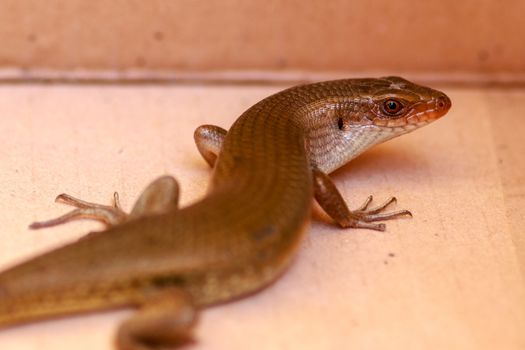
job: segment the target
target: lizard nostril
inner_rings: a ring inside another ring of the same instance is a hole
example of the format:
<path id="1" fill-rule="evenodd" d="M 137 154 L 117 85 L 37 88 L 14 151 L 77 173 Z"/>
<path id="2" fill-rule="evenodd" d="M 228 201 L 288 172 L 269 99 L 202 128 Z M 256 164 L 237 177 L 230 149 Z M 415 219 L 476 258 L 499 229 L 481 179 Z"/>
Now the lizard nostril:
<path id="1" fill-rule="evenodd" d="M 436 102 L 436 106 L 439 111 L 447 110 L 449 109 L 451 105 L 451 101 L 450 100 L 446 95 L 443 95 L 439 97 Z"/>
<path id="2" fill-rule="evenodd" d="M 436 102 L 436 106 L 440 111 L 449 109 L 451 104 L 450 101 L 450 100 L 446 95 L 442 95 L 441 97 L 440 95 Z"/>

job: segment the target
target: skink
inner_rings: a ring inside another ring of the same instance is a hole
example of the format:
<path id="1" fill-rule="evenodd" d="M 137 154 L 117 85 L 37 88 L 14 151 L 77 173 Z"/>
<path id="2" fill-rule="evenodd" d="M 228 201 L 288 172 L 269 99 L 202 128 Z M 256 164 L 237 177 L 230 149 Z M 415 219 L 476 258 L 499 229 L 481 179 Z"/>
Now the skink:
<path id="1" fill-rule="evenodd" d="M 116 347 L 123 350 L 144 350 L 184 344 L 191 339 L 199 309 L 256 292 L 277 278 L 289 264 L 298 248 L 309 220 L 313 198 L 340 227 L 385 230 L 385 224 L 375 222 L 412 215 L 408 211 L 386 212 L 387 207 L 396 200 L 392 198 L 370 209 L 371 195 L 358 209 L 350 210 L 327 174 L 340 167 L 372 146 L 419 128 L 444 115 L 452 104 L 444 93 L 395 77 L 377 79 L 350 79 L 324 82 L 294 87 L 275 94 L 257 103 L 240 116 L 228 131 L 213 125 L 200 126 L 194 134 L 198 150 L 214 170 L 209 190 L 204 199 L 188 207 L 178 208 L 178 185 L 171 176 L 163 176 L 147 187 L 129 214 L 124 213 L 115 196 L 115 205 L 108 206 L 91 203 L 63 194 L 56 198 L 77 208 L 57 219 L 33 223 L 32 228 L 48 227 L 81 218 L 90 218 L 104 222 L 108 228 L 101 232 L 92 232 L 79 240 L 0 272 L 0 327 L 75 313 L 120 307 L 137 307 L 138 311 L 120 326 L 116 338 Z"/>

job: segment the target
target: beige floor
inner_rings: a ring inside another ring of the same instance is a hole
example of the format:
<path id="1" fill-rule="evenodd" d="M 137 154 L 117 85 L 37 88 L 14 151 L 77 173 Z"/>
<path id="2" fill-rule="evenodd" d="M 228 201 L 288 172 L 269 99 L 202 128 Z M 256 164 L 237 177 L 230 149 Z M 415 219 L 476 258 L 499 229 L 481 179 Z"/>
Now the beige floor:
<path id="1" fill-rule="evenodd" d="M 525 349 L 525 284 L 525 235 L 521 235 L 524 216 L 525 171 L 525 90 L 444 89 L 453 100 L 453 109 L 444 119 L 424 129 L 374 149 L 333 175 L 338 185 L 352 206 L 356 206 L 370 193 L 380 200 L 395 193 L 400 206 L 413 210 L 414 219 L 389 222 L 386 234 L 361 230 L 341 231 L 316 210 L 311 229 L 293 266 L 279 282 L 256 296 L 202 312 L 195 349 Z M 165 173 L 175 174 L 182 186 L 182 204 L 194 201 L 204 194 L 210 172 L 193 146 L 192 130 L 203 122 L 228 127 L 243 110 L 279 87 L 59 86 L 0 85 L 0 238 L 0 263 L 2 267 L 81 236 L 83 232 L 99 227 L 93 223 L 79 222 L 44 231 L 28 231 L 27 223 L 61 214 L 68 209 L 52 202 L 55 195 L 63 191 L 95 202 L 109 202 L 113 190 L 119 190 L 124 207 L 129 208 L 137 194 L 152 178 Z M 0 332 L 1 350 L 111 349 L 115 328 L 131 312 L 123 311 L 84 316 L 17 327 Z"/>

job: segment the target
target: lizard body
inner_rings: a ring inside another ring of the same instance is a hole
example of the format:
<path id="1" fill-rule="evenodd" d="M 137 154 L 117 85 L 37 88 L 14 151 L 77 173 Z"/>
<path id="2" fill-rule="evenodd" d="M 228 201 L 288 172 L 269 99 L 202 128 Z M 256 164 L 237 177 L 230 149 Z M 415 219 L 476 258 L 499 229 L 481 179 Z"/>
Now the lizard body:
<path id="1" fill-rule="evenodd" d="M 249 109 L 226 131 L 216 126 L 200 126 L 195 133 L 198 149 L 214 170 L 208 194 L 203 200 L 185 208 L 178 209 L 178 186 L 171 177 L 162 177 L 147 188 L 128 217 L 117 207 L 108 207 L 84 202 L 62 194 L 60 199 L 79 208 L 62 218 L 33 224 L 34 228 L 47 227 L 80 217 L 94 218 L 108 224 L 107 230 L 90 234 L 78 241 L 34 258 L 0 273 L 0 327 L 40 319 L 93 310 L 132 306 L 140 307 L 139 312 L 119 328 L 116 345 L 123 350 L 151 349 L 158 346 L 182 344 L 190 339 L 198 309 L 253 293 L 276 279 L 291 262 L 308 222 L 313 197 L 340 226 L 384 230 L 384 225 L 372 222 L 411 215 L 408 211 L 382 213 L 394 198 L 375 208 L 369 209 L 370 197 L 358 210 L 350 211 L 334 185 L 326 174 L 343 165 L 373 145 L 413 130 L 444 115 L 450 107 L 450 100 L 441 92 L 417 85 L 397 77 L 378 79 L 350 79 L 311 84 L 288 89 L 266 98 Z"/>

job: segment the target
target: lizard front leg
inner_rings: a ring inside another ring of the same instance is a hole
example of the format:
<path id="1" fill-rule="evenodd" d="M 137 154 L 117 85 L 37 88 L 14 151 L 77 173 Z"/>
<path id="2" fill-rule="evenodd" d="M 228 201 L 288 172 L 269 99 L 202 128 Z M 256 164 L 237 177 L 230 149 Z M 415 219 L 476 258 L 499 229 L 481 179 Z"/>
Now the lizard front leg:
<path id="1" fill-rule="evenodd" d="M 32 229 L 38 229 L 50 227 L 66 223 L 74 220 L 83 219 L 89 219 L 101 222 L 108 227 L 117 225 L 124 222 L 141 216 L 148 215 L 157 214 L 171 210 L 176 210 L 178 206 L 179 194 L 179 188 L 178 184 L 174 178 L 170 176 L 163 176 L 152 182 L 142 193 L 134 205 L 130 214 L 126 214 L 121 208 L 119 201 L 118 193 L 114 192 L 114 204 L 111 206 L 98 204 L 84 201 L 67 194 L 61 194 L 54 200 L 78 208 L 66 214 L 54 219 L 32 223 L 29 227 Z"/>
<path id="2" fill-rule="evenodd" d="M 226 130 L 220 127 L 212 125 L 202 125 L 197 128 L 194 133 L 194 139 L 197 147 L 200 153 L 209 165 L 213 168 L 213 167 L 222 147 L 223 142 L 227 132 Z"/>
<path id="3" fill-rule="evenodd" d="M 314 193 L 316 200 L 329 216 L 333 218 L 341 227 L 345 228 L 350 227 L 371 229 L 380 231 L 384 231 L 386 227 L 384 223 L 376 224 L 371 222 L 375 221 L 379 221 L 395 219 L 405 217 L 410 217 L 413 215 L 407 210 L 403 210 L 387 213 L 382 213 L 387 207 L 396 202 L 395 197 L 392 197 L 382 204 L 374 208 L 369 209 L 368 207 L 372 200 L 372 196 L 369 196 L 365 201 L 358 209 L 351 211 L 333 182 L 325 173 L 318 169 L 313 169 Z"/>

